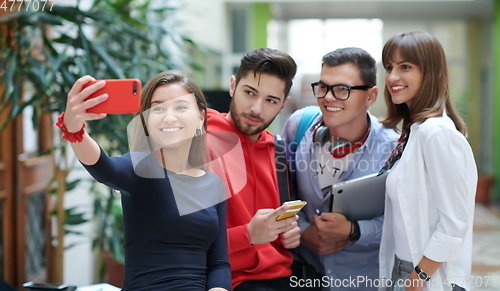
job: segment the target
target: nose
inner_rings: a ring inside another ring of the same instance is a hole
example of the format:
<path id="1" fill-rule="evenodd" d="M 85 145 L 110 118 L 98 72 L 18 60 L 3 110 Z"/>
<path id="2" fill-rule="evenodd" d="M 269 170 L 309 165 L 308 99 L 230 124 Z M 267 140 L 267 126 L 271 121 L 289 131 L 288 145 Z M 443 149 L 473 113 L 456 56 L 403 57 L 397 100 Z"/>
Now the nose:
<path id="1" fill-rule="evenodd" d="M 262 99 L 258 98 L 259 99 L 255 100 L 251 106 L 250 110 L 252 114 L 256 115 L 260 115 L 262 112 L 263 103 L 264 101 Z"/>
<path id="2" fill-rule="evenodd" d="M 396 70 L 392 70 L 392 71 L 386 73 L 386 80 L 390 82 L 398 81 L 400 79 L 400 75 L 399 74 Z"/>
<path id="3" fill-rule="evenodd" d="M 175 123 L 177 121 L 177 117 L 175 113 L 171 110 L 166 110 L 165 113 L 163 120 L 166 123 Z"/>
<path id="4" fill-rule="evenodd" d="M 334 97 L 333 92 L 333 87 L 330 91 L 329 89 L 328 91 L 324 98 L 322 98 L 328 101 L 333 101 L 338 100 Z"/>

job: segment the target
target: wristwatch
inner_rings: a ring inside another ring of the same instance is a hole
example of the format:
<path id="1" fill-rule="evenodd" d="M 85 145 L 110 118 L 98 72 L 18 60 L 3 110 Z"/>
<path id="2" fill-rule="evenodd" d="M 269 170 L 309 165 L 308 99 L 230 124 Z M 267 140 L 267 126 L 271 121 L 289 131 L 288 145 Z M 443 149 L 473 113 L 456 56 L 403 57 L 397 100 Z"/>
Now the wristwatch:
<path id="1" fill-rule="evenodd" d="M 360 237 L 360 230 L 359 223 L 356 221 L 352 222 L 351 223 L 351 231 L 347 239 L 348 241 L 352 242 L 356 242 Z"/>
<path id="2" fill-rule="evenodd" d="M 417 264 L 417 267 L 416 265 L 415 270 L 418 276 L 418 279 L 424 281 L 430 281 L 431 277 L 426 271 L 420 269 Z"/>

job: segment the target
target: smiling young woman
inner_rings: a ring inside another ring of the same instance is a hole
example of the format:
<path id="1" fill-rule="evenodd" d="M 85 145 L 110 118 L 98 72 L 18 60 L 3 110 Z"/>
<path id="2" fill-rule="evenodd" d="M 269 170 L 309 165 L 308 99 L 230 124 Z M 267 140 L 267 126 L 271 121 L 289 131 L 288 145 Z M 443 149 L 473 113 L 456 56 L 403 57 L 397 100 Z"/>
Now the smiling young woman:
<path id="1" fill-rule="evenodd" d="M 122 193 L 125 261 L 125 274 L 122 290 L 173 290 L 226 291 L 231 289 L 231 278 L 227 247 L 225 192 L 222 182 L 215 174 L 207 171 L 204 166 L 207 152 L 205 137 L 207 109 L 205 98 L 195 83 L 184 73 L 177 71 L 166 71 L 159 74 L 147 83 L 142 91 L 140 110 L 129 127 L 129 143 L 132 151 L 120 157 L 108 157 L 83 128 L 85 121 L 104 118 L 105 114 L 87 113 L 87 109 L 106 100 L 106 95 L 87 100 L 88 96 L 104 86 L 104 82 L 98 82 L 83 90 L 83 86 L 94 79 L 88 75 L 78 79 L 69 93 L 63 124 L 69 132 L 83 130 L 80 142 L 74 140 L 71 145 L 77 157 L 90 174 L 98 181 Z"/>
<path id="2" fill-rule="evenodd" d="M 412 101 L 420 89 L 421 89 L 423 76 L 419 66 L 404 59 L 398 51 L 394 51 L 393 59 L 384 64 L 386 72 L 385 80 L 387 89 L 391 97 L 392 103 L 397 104 L 401 104 L 405 103 L 410 109 Z"/>
<path id="3" fill-rule="evenodd" d="M 442 46 L 436 38 L 425 32 L 411 32 L 397 35 L 388 40 L 383 49 L 382 58 L 386 73 L 385 97 L 388 115 L 383 122 L 385 127 L 394 128 L 402 121 L 402 135 L 398 145 L 383 170 L 391 169 L 386 182 L 385 216 L 380 251 L 381 278 L 392 279 L 392 290 L 470 290 L 470 282 L 458 279 L 471 276 L 472 224 L 474 212 L 474 199 L 477 182 L 477 170 L 472 151 L 466 137 L 466 126 L 451 104 L 448 87 L 446 59 Z M 398 282 L 410 283 L 401 286 Z"/>

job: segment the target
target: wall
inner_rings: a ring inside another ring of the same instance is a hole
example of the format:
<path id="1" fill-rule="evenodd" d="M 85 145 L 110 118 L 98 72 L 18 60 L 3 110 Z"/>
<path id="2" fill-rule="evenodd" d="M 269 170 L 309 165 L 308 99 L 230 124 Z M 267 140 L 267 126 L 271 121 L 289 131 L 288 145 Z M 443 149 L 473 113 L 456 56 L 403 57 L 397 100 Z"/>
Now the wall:
<path id="1" fill-rule="evenodd" d="M 496 182 L 496 190 L 495 192 L 496 202 L 500 203 L 500 151 L 498 150 L 500 147 L 500 114 L 497 114 L 500 110 L 500 87 L 499 83 L 500 75 L 499 69 L 500 61 L 500 0 L 495 0 L 494 17 L 492 32 L 493 47 L 492 49 L 493 53 L 492 62 L 494 64 L 493 75 L 494 80 L 492 84 L 494 84 L 492 98 L 491 102 L 492 106 L 490 109 L 497 113 L 493 118 L 493 124 L 491 133 L 493 137 L 493 147 L 494 151 L 493 158 L 494 159 L 493 170 L 495 174 Z"/>
<path id="2" fill-rule="evenodd" d="M 180 0 L 179 20 L 181 26 L 181 30 L 194 40 L 199 44 L 207 47 L 208 49 L 219 52 L 224 52 L 228 51 L 229 42 L 228 37 L 229 33 L 225 5 L 225 1 L 221 0 L 212 0 L 208 1 L 204 0 Z"/>
<path id="3" fill-rule="evenodd" d="M 64 284 L 80 286 L 84 286 L 93 284 L 96 259 L 92 250 L 92 241 L 95 225 L 91 222 L 77 226 L 71 227 L 71 230 L 81 232 L 82 235 L 69 234 L 65 236 L 65 247 L 75 245 L 65 250 L 64 257 Z M 93 197 L 90 193 L 89 188 L 90 184 L 88 181 L 91 178 L 85 169 L 78 162 L 68 178 L 68 182 L 77 179 L 82 179 L 87 181 L 81 182 L 74 190 L 67 193 L 65 197 L 65 209 L 73 207 L 78 207 L 78 211 L 85 212 L 85 218 L 90 219 L 93 211 Z"/>

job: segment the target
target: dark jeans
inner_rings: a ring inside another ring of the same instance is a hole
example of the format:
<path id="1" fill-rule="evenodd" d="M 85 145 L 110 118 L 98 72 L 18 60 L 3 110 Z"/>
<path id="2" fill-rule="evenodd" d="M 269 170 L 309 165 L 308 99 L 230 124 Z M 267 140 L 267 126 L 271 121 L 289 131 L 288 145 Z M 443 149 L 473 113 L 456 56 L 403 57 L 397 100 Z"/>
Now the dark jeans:
<path id="1" fill-rule="evenodd" d="M 297 291 L 302 289 L 296 288 L 291 288 L 291 282 L 289 277 L 284 277 L 282 278 L 278 278 L 266 280 L 254 280 L 246 281 L 240 284 L 233 289 L 233 291 Z"/>

